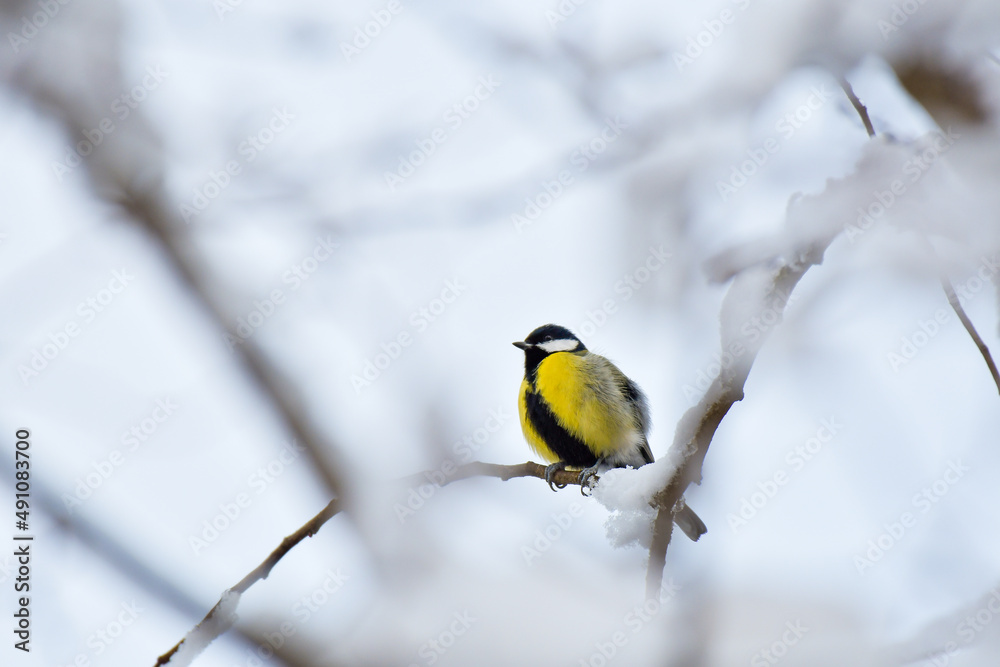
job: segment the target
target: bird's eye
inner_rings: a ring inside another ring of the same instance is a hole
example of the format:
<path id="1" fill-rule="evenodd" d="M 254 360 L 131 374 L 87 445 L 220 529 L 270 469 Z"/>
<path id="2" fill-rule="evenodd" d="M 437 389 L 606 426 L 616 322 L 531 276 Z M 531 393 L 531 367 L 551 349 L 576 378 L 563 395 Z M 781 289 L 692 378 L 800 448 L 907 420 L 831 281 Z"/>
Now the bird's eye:
<path id="1" fill-rule="evenodd" d="M 548 335 L 544 337 L 544 341 L 546 342 L 554 340 L 552 339 L 554 338 L 550 335 Z"/>

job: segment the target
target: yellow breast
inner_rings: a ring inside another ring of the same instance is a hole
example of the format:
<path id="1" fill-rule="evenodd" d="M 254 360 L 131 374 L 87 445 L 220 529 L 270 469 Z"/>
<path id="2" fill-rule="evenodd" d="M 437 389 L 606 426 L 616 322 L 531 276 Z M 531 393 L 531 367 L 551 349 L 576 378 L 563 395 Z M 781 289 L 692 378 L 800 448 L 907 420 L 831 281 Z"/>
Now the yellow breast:
<path id="1" fill-rule="evenodd" d="M 598 457 L 605 457 L 635 446 L 637 437 L 641 437 L 633 413 L 623 399 L 620 386 L 609 369 L 595 360 L 593 355 L 583 355 L 564 352 L 551 354 L 543 359 L 537 368 L 535 389 L 547 403 L 560 425 L 584 443 Z M 526 379 L 522 384 L 519 405 L 522 427 L 528 442 L 537 453 L 548 461 L 554 461 L 558 459 L 531 425 L 527 416 L 524 396 L 530 387 Z"/>

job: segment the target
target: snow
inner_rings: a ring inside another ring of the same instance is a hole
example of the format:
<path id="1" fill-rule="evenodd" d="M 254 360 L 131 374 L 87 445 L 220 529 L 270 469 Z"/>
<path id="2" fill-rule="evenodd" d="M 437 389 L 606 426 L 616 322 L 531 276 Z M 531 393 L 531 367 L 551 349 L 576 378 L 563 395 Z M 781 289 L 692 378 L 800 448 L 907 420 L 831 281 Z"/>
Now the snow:
<path id="1" fill-rule="evenodd" d="M 110 183 L 158 187 L 173 216 L 205 197 L 206 206 L 179 228 L 223 308 L 230 335 L 240 330 L 271 359 L 345 464 L 350 504 L 239 599 L 239 626 L 258 640 L 227 631 L 193 661 L 198 665 L 282 664 L 266 636 L 314 664 L 750 664 L 778 642 L 782 665 L 929 665 L 921 656 L 955 642 L 950 665 L 993 665 L 1000 629 L 988 602 L 1000 578 L 996 525 L 997 394 L 984 362 L 944 297 L 938 278 L 946 272 L 991 351 L 998 352 L 996 139 L 1000 8 L 990 0 L 944 3 L 742 0 L 683 6 L 660 3 L 401 3 L 387 24 L 385 0 L 343 6 L 317 1 L 66 3 L 16 50 L 9 39 L 46 4 L 21 0 L 0 8 L 0 182 L 5 183 L 0 231 L 0 424 L 31 429 L 36 493 L 102 529 L 169 583 L 170 596 L 36 508 L 35 635 L 30 656 L 2 647 L 3 664 L 149 664 L 189 632 L 228 589 L 329 501 L 328 493 L 205 309 L 196 302 L 158 242 L 113 204 Z M 605 474 L 589 499 L 572 487 L 555 494 L 537 479 L 468 479 L 420 492 L 395 481 L 466 456 L 506 464 L 529 458 L 514 407 L 523 361 L 511 343 L 546 321 L 567 326 L 636 381 L 651 399 L 653 465 Z M 744 391 L 715 434 L 700 483 L 684 494 L 710 530 L 697 544 L 674 534 L 665 574 L 677 587 L 652 611 L 642 609 L 652 496 L 675 472 L 682 451 L 669 449 L 685 413 L 701 399 L 735 341 L 756 354 Z M 894 73 L 927 57 L 969 74 L 989 118 L 980 124 L 921 106 Z M 821 263 L 807 270 L 774 324 L 757 325 L 777 270 L 811 243 L 831 241 Z M 844 75 L 867 106 L 879 137 L 870 140 L 838 84 Z M 102 147 L 67 171 L 64 165 L 107 117 Z M 113 103 L 139 87 L 144 98 L 120 118 Z M 10 591 L 12 557 L 0 557 L 0 587 Z M 372 20 L 370 43 L 345 49 Z M 810 629 L 789 643 L 788 623 Z M 417 505 L 402 521 L 395 504 Z"/>

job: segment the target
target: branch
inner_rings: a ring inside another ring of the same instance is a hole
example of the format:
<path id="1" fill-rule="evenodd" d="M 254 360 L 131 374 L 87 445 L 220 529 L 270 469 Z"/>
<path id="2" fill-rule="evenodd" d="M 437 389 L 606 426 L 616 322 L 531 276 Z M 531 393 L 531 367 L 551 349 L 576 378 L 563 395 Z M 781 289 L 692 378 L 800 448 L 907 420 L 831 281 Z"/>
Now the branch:
<path id="1" fill-rule="evenodd" d="M 958 316 L 967 331 L 979 349 L 986 363 L 999 392 L 1000 392 L 1000 374 L 988 348 L 978 333 L 965 311 L 959 300 L 952 284 L 948 278 L 943 276 L 941 279 L 941 283 L 949 302 L 949 303 Z"/>
<path id="2" fill-rule="evenodd" d="M 718 268 L 731 262 L 709 262 L 716 270 L 717 275 L 736 276 L 726 295 L 720 316 L 723 327 L 721 346 L 723 354 L 730 354 L 736 344 L 743 350 L 730 369 L 722 369 L 698 404 L 687 411 L 678 424 L 670 453 L 676 464 L 673 474 L 664 486 L 652 499 L 658 513 L 654 525 L 646 580 L 647 596 L 651 599 L 658 595 L 672 532 L 665 516 L 673 516 L 685 491 L 690 484 L 701 482 L 704 459 L 717 429 L 733 404 L 743 398 L 745 383 L 759 350 L 783 317 L 784 309 L 793 290 L 808 269 L 821 262 L 826 249 L 843 227 L 827 223 L 826 228 L 816 227 L 816 220 L 823 215 L 824 201 L 820 196 L 793 200 L 800 207 L 808 200 L 814 203 L 811 210 L 804 208 L 795 211 L 800 219 L 793 220 L 793 207 L 789 208 L 787 224 L 800 241 L 793 247 L 770 259 L 781 268 L 774 272 L 763 297 L 777 297 L 771 305 L 777 320 L 753 340 L 741 339 L 730 334 L 743 328 L 738 324 L 742 313 L 746 324 L 757 318 L 747 318 L 741 299 L 746 289 L 754 290 L 752 267 L 765 270 L 756 260 L 752 266 L 744 264 L 735 270 Z M 866 107 L 858 98 L 849 82 L 841 75 L 839 83 L 863 122 L 869 137 L 875 137 L 875 131 Z M 878 159 L 866 166 L 864 159 L 851 178 L 828 182 L 826 193 L 832 201 L 845 197 L 843 188 L 850 189 L 850 180 L 863 178 L 862 168 L 877 168 Z M 802 237 L 802 224 L 811 224 L 813 231 Z"/>
<path id="3" fill-rule="evenodd" d="M 653 496 L 653 505 L 657 508 L 646 578 L 646 593 L 650 599 L 657 595 L 661 587 L 666 555 L 671 539 L 673 518 L 679 501 L 690 483 L 701 483 L 704 459 L 717 429 L 733 404 L 744 397 L 743 389 L 754 361 L 763 343 L 773 330 L 773 326 L 760 334 L 753 344 L 747 343 L 744 352 L 730 369 L 722 370 L 699 403 L 687 411 L 678 424 L 670 454 L 679 456 L 680 460 L 673 474 L 663 489 Z M 837 234 L 829 233 L 822 239 L 817 241 L 796 260 L 784 266 L 775 273 L 765 293 L 765 300 L 775 312 L 780 322 L 789 295 L 807 270 L 822 261 L 824 251 Z M 725 323 L 731 311 L 735 312 L 742 303 L 743 291 L 749 274 L 744 273 L 737 277 L 727 293 L 723 306 L 722 318 Z M 732 347 L 733 341 L 728 340 L 723 332 L 722 348 L 724 352 Z M 778 297 L 784 294 L 786 301 L 766 301 L 768 297 Z"/>
<path id="4" fill-rule="evenodd" d="M 259 565 L 234 586 L 223 593 L 219 601 L 190 633 L 167 652 L 159 657 L 155 664 L 158 666 L 170 664 L 173 657 L 184 647 L 183 660 L 173 662 L 174 665 L 187 664 L 215 639 L 230 628 L 235 618 L 234 611 L 240 595 L 250 588 L 253 584 L 268 577 L 271 571 L 282 558 L 303 539 L 314 536 L 324 524 L 341 510 L 341 502 L 335 498 L 320 512 L 295 532 L 285 538 L 277 548 Z"/>
<path id="5" fill-rule="evenodd" d="M 198 255 L 185 224 L 166 187 L 167 160 L 158 134 L 141 108 L 131 112 L 128 123 L 99 143 L 83 163 L 94 197 L 125 209 L 136 226 L 147 230 L 161 245 L 172 267 L 220 332 L 228 332 L 226 300 L 214 286 L 209 270 Z M 90 38 L 60 49 L 38 49 L 20 65 L 23 74 L 13 76 L 12 83 L 36 104 L 37 110 L 65 128 L 67 137 L 79 137 L 96 127 L 106 103 L 126 87 L 118 63 L 122 62 L 119 8 L 109 6 L 107 20 L 91 26 L 83 22 L 77 29 Z M 341 497 L 344 492 L 343 475 L 333 442 L 318 427 L 292 385 L 253 338 L 238 346 L 239 358 L 263 397 L 272 403 L 280 421 L 308 451 L 313 465 L 332 496 Z M 77 85 L 69 86 L 60 74 L 70 68 L 79 73 Z"/>
<path id="6" fill-rule="evenodd" d="M 167 256 L 183 283 L 220 331 L 228 331 L 225 311 L 219 299 L 213 298 L 209 279 L 200 263 L 194 259 L 194 250 L 189 236 L 176 231 L 183 228 L 183 223 L 172 209 L 166 205 L 161 182 L 150 188 L 135 187 L 130 183 L 121 183 L 117 202 L 130 214 L 136 224 L 144 228 L 159 240 Z M 314 423 L 305 407 L 306 402 L 296 395 L 292 386 L 261 349 L 254 339 L 250 339 L 237 346 L 239 358 L 261 392 L 274 405 L 278 417 L 307 451 L 312 463 L 331 495 L 342 498 L 345 486 L 336 455 L 336 448 Z"/>
<path id="7" fill-rule="evenodd" d="M 844 76 L 840 76 L 839 82 L 846 95 L 860 117 L 870 138 L 874 138 L 876 134 L 866 106 L 860 100 L 855 93 L 852 86 Z"/>
<path id="8" fill-rule="evenodd" d="M 236 584 L 222 594 L 219 601 L 187 636 L 158 658 L 156 665 L 187 665 L 207 646 L 231 627 L 236 618 L 235 611 L 240 595 L 248 590 L 256 582 L 267 578 L 272 570 L 283 557 L 305 538 L 315 535 L 326 522 L 342 510 L 341 502 L 334 498 L 324 509 L 284 540 L 265 560 Z M 522 477 L 534 477 L 545 480 L 546 466 L 531 461 L 514 465 L 495 464 L 476 461 L 457 467 L 444 483 L 480 476 L 498 478 L 504 481 Z M 578 471 L 558 470 L 553 477 L 554 483 L 560 487 L 580 484 Z M 438 471 L 426 471 L 403 479 L 404 483 L 436 483 L 431 476 Z M 180 652 L 180 659 L 174 659 Z"/>
<path id="9" fill-rule="evenodd" d="M 952 283 L 942 269 L 940 281 L 948 301 L 982 355 L 994 381 L 1000 393 L 1000 374 L 987 346 L 978 333 L 974 325 L 962 306 Z M 929 256 L 935 263 L 941 263 L 936 250 L 925 233 L 918 237 Z"/>
<path id="10" fill-rule="evenodd" d="M 443 473 L 439 471 L 426 471 L 401 479 L 402 483 L 411 485 L 416 484 L 437 484 L 446 485 L 452 482 L 473 477 L 494 477 L 506 481 L 514 478 L 533 477 L 545 480 L 546 466 L 532 461 L 511 465 L 498 464 L 476 461 L 457 466 L 451 474 Z M 553 482 L 558 487 L 580 484 L 578 471 L 564 469 L 556 472 L 553 476 Z M 436 481 L 434 478 L 443 474 L 447 477 L 443 483 Z M 596 481 L 599 477 L 595 476 L 591 480 Z"/>

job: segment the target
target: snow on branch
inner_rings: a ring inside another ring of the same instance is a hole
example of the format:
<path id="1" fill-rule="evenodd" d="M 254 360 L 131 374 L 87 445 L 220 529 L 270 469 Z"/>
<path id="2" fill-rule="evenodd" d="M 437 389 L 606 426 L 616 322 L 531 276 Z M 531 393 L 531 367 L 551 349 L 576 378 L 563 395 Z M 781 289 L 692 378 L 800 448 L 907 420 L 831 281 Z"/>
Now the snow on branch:
<path id="1" fill-rule="evenodd" d="M 735 276 L 723 302 L 720 314 L 722 352 L 734 361 L 714 380 L 700 401 L 683 415 L 678 424 L 674 440 L 662 469 L 668 475 L 651 499 L 657 508 L 646 579 L 647 595 L 655 595 L 659 589 L 672 532 L 672 518 L 687 487 L 701 482 L 703 462 L 716 431 L 731 407 L 744 396 L 744 386 L 759 350 L 783 317 L 786 306 L 794 299 L 793 291 L 808 270 L 823 261 L 825 251 L 843 229 L 855 211 L 868 205 L 872 188 L 883 188 L 901 173 L 904 165 L 917 149 L 912 146 L 876 139 L 869 143 L 854 173 L 844 178 L 828 181 L 826 189 L 818 195 L 793 198 L 787 213 L 785 231 L 775 238 L 754 246 L 770 248 L 768 253 L 728 251 L 709 261 L 711 271 L 720 276 Z"/>

